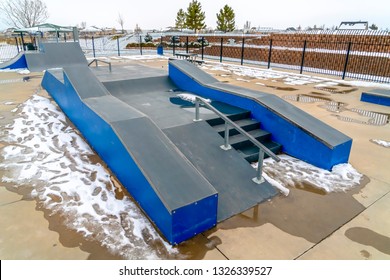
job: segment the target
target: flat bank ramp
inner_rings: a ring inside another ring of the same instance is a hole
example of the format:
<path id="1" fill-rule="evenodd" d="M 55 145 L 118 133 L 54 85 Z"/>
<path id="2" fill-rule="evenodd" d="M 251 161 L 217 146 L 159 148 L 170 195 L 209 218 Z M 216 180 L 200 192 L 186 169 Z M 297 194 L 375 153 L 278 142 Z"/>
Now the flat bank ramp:
<path id="1" fill-rule="evenodd" d="M 41 71 L 52 68 L 63 67 L 75 65 L 87 65 L 87 61 L 84 55 L 78 42 L 68 42 L 66 43 L 44 43 L 40 45 L 40 52 L 34 53 L 25 53 L 28 70 L 36 72 Z"/>
<path id="2" fill-rule="evenodd" d="M 66 66 L 79 65 L 88 65 L 87 61 L 82 51 L 78 42 L 68 42 L 66 43 L 41 43 L 39 52 L 28 51 L 24 52 L 20 52 L 17 56 L 9 61 L 0 64 L 0 69 L 12 69 L 27 68 L 31 71 L 36 72 L 40 72 L 52 68 L 61 68 Z"/>
<path id="3" fill-rule="evenodd" d="M 146 115 L 111 95 L 105 87 L 101 84 L 88 67 L 80 66 L 63 67 L 63 81 L 58 80 L 59 70 L 50 70 L 45 73 L 42 84 L 105 162 L 170 243 L 175 244 L 185 240 L 216 225 L 217 215 L 218 193 L 205 178 L 152 120 Z"/>

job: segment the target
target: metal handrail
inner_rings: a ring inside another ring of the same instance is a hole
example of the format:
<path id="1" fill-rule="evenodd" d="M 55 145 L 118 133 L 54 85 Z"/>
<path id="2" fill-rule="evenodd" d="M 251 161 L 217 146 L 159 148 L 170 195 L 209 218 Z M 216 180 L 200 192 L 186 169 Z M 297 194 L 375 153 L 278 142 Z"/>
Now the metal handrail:
<path id="1" fill-rule="evenodd" d="M 96 59 L 96 58 L 92 60 L 88 65 L 89 66 L 95 62 L 95 66 L 98 67 L 98 62 L 100 62 L 108 64 L 109 68 L 109 72 L 112 72 L 112 69 L 111 62 L 105 61 L 100 59 Z"/>
<path id="2" fill-rule="evenodd" d="M 199 96 L 195 96 L 195 106 L 196 108 L 195 113 L 195 117 L 194 121 L 202 121 L 199 117 L 199 106 L 201 102 L 203 105 L 215 113 L 225 121 L 225 143 L 221 147 L 222 149 L 227 150 L 231 149 L 231 146 L 229 144 L 229 125 L 236 129 L 238 132 L 244 136 L 256 146 L 259 148 L 259 155 L 257 171 L 257 176 L 253 180 L 256 184 L 260 184 L 265 181 L 262 177 L 262 170 L 264 154 L 265 153 L 275 160 L 277 163 L 281 160 L 279 157 L 266 147 L 240 127 L 231 120 L 225 115 L 213 106 L 207 102 L 207 100 Z"/>

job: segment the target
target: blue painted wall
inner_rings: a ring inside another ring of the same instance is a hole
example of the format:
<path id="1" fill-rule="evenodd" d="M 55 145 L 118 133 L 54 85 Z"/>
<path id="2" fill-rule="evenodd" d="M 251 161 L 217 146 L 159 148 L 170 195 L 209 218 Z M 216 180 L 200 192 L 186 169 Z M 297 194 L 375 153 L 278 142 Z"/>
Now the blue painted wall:
<path id="1" fill-rule="evenodd" d="M 335 147 L 330 147 L 314 136 L 308 133 L 293 123 L 289 121 L 262 105 L 259 101 L 219 90 L 201 84 L 185 73 L 171 64 L 169 64 L 169 75 L 172 80 L 180 89 L 191 92 L 203 97 L 209 98 L 216 101 L 219 101 L 251 111 L 253 118 L 261 122 L 261 128 L 272 133 L 272 140 L 279 142 L 283 145 L 283 152 L 321 168 L 331 170 L 334 165 L 348 162 L 350 150 L 352 145 L 352 139 Z"/>
<path id="2" fill-rule="evenodd" d="M 361 95 L 361 101 L 377 104 L 379 105 L 390 106 L 390 97 L 382 96 L 363 92 Z"/>
<path id="3" fill-rule="evenodd" d="M 27 68 L 27 62 L 24 54 L 21 54 L 19 58 L 14 62 L 9 64 L 7 62 L 2 65 L 7 65 L 0 67 L 0 69 L 22 69 Z M 0 65 L 1 66 L 1 63 Z"/>
<path id="4" fill-rule="evenodd" d="M 100 156 L 149 217 L 165 237 L 172 244 L 177 244 L 192 237 L 197 234 L 212 227 L 216 224 L 217 203 L 218 199 L 217 195 L 206 198 L 193 204 L 182 207 L 178 209 L 167 209 L 163 202 L 142 172 L 131 155 L 131 151 L 128 151 L 118 137 L 113 127 L 91 109 L 82 101 L 66 75 L 64 73 L 64 83 L 60 82 L 57 78 L 47 71 L 44 76 L 42 86 L 46 89 L 61 108 L 88 141 L 92 147 Z"/>

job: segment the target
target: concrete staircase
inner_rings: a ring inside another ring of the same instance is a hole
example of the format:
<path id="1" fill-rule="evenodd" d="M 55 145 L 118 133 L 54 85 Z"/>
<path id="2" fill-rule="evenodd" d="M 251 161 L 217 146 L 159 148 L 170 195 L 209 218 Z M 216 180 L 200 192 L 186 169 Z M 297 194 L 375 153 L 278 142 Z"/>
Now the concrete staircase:
<path id="1" fill-rule="evenodd" d="M 271 140 L 271 133 L 264 130 L 260 129 L 260 122 L 251 118 L 251 111 L 245 111 L 238 113 L 229 115 L 228 118 L 235 122 L 239 126 L 247 132 L 257 140 L 269 149 L 276 154 L 280 153 L 282 149 L 282 145 L 278 143 Z M 259 152 L 259 148 L 257 147 L 244 136 L 238 132 L 235 128 L 229 126 L 229 144 L 235 149 L 250 163 L 254 162 L 258 160 Z M 225 133 L 225 124 L 224 120 L 218 117 L 219 118 L 215 118 L 207 120 L 207 123 L 211 126 L 223 137 Z M 265 158 L 269 156 L 266 153 Z"/>

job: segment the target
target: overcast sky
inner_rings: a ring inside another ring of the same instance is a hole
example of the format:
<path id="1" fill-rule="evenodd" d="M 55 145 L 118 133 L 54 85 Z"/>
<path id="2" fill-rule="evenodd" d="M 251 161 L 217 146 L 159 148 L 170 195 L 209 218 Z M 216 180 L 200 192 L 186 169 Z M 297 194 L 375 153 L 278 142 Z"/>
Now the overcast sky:
<path id="1" fill-rule="evenodd" d="M 330 27 L 339 25 L 341 21 L 368 21 L 370 25 L 374 23 L 381 29 L 390 28 L 390 0 L 327 0 L 321 1 L 303 0 L 199 0 L 206 15 L 206 23 L 208 27 L 216 28 L 216 14 L 226 3 L 234 9 L 236 16 L 236 27 L 242 28 L 246 21 L 250 21 L 252 27 L 264 27 L 283 28 L 300 26 L 304 28 L 313 25 Z M 87 26 L 114 27 L 119 29 L 118 14 L 122 14 L 125 29 L 133 29 L 137 23 L 142 29 L 155 29 L 159 30 L 174 25 L 177 12 L 180 8 L 186 9 L 191 0 L 169 0 L 163 1 L 147 0 L 41 0 L 47 4 L 50 17 L 47 22 L 60 25 L 73 26 L 86 21 Z M 8 27 L 4 23 L 0 23 L 2 29 Z"/>

